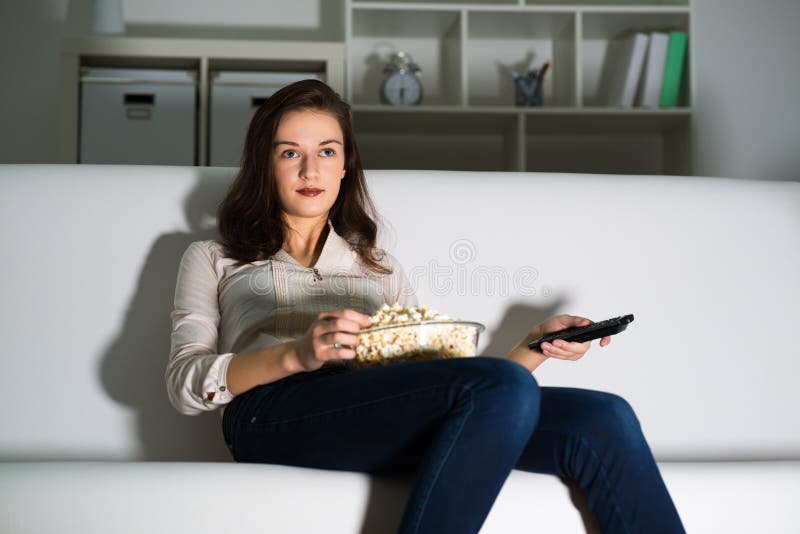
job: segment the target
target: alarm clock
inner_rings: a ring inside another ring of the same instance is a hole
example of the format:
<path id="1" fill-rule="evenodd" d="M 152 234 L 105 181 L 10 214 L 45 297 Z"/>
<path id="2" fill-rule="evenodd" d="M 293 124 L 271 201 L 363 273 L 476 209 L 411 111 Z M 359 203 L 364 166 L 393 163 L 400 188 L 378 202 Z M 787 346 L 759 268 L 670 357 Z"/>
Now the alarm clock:
<path id="1" fill-rule="evenodd" d="M 421 81 L 417 74 L 422 69 L 414 62 L 409 54 L 400 51 L 393 55 L 390 62 L 384 69 L 385 77 L 380 88 L 381 103 L 399 106 L 411 106 L 418 105 L 421 101 L 423 91 Z"/>

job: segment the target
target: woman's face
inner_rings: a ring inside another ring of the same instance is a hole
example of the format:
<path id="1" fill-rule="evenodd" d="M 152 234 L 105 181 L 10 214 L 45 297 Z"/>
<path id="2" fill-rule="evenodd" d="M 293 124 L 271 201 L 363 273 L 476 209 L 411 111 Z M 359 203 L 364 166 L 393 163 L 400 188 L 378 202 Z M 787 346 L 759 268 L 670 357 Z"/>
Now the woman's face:
<path id="1" fill-rule="evenodd" d="M 285 113 L 279 122 L 272 148 L 272 164 L 281 206 L 285 216 L 290 220 L 294 218 L 326 218 L 338 195 L 341 181 L 345 174 L 345 161 L 343 133 L 336 118 L 327 112 L 311 110 L 298 110 Z"/>

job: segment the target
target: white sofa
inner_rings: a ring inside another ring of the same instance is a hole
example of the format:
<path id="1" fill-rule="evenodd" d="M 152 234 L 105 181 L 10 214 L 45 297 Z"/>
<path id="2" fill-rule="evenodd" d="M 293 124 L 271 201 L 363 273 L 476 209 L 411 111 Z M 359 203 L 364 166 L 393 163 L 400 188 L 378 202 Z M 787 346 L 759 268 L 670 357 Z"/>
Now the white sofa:
<path id="1" fill-rule="evenodd" d="M 637 320 L 606 349 L 594 348 L 579 362 L 548 361 L 535 373 L 540 383 L 610 390 L 626 397 L 635 408 L 689 532 L 799 532 L 794 507 L 800 500 L 800 421 L 795 386 L 800 369 L 797 330 L 800 289 L 800 185 L 796 183 L 686 177 L 408 171 L 369 171 L 369 186 L 386 223 L 382 239 L 404 265 L 422 301 L 449 314 L 482 322 L 488 326 L 479 346 L 483 354 L 503 354 L 533 323 L 560 311 L 599 319 L 633 312 Z M 169 407 L 162 379 L 169 346 L 169 316 L 179 258 L 190 241 L 214 237 L 213 213 L 235 169 L 131 166 L 0 165 L 2 248 L 3 409 L 0 416 L 0 533 L 233 531 L 240 532 L 392 532 L 401 512 L 408 482 L 348 473 L 231 463 L 221 439 L 219 414 L 183 417 Z M 565 486 L 556 478 L 514 471 L 483 528 L 483 533 L 580 532 L 586 527 Z"/>

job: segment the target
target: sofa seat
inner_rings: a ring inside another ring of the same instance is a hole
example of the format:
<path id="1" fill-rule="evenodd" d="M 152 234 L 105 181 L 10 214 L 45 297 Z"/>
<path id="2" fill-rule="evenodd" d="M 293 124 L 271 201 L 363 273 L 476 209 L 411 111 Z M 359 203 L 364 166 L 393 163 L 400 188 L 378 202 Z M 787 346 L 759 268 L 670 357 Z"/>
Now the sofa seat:
<path id="1" fill-rule="evenodd" d="M 21 462 L 0 464 L 0 507 L 4 534 L 60 534 L 67 531 L 84 534 L 172 534 L 188 532 L 381 534 L 395 531 L 410 484 L 408 480 L 371 477 L 362 474 L 268 465 L 198 462 L 76 462 Z M 800 497 L 800 461 L 774 462 L 732 462 L 660 463 L 660 467 L 689 533 L 798 533 L 795 507 Z M 568 489 L 556 477 L 513 471 L 501 492 L 481 532 L 485 534 L 529 534 L 533 532 L 573 534 L 584 531 L 585 525 L 577 508 L 571 503 Z M 577 506 L 583 508 L 579 495 L 575 497 Z"/>
<path id="2" fill-rule="evenodd" d="M 368 171 L 368 184 L 382 217 L 381 241 L 402 263 L 422 302 L 447 314 L 484 323 L 478 353 L 501 356 L 535 323 L 556 313 L 576 313 L 597 320 L 633 312 L 636 321 L 607 348 L 594 348 L 579 362 L 550 361 L 535 371 L 540 385 L 598 389 L 620 394 L 632 404 L 689 533 L 800 533 L 793 507 L 800 499 L 800 419 L 795 391 L 800 365 L 794 332 L 800 319 L 800 187 L 798 183 L 699 177 L 433 171 Z M 189 242 L 215 237 L 214 213 L 237 170 L 232 168 L 78 165 L 0 165 L 0 244 L 4 253 L 0 292 L 4 410 L 0 414 L 0 533 L 322 532 L 327 533 L 392 532 L 403 508 L 409 481 L 373 478 L 361 474 L 233 463 L 221 439 L 219 412 L 190 418 L 179 414 L 168 403 L 163 377 L 169 350 L 170 314 L 178 264 Z M 581 496 L 555 478 L 513 471 L 483 528 L 488 533 L 574 533 L 593 529 L 582 520 Z"/>

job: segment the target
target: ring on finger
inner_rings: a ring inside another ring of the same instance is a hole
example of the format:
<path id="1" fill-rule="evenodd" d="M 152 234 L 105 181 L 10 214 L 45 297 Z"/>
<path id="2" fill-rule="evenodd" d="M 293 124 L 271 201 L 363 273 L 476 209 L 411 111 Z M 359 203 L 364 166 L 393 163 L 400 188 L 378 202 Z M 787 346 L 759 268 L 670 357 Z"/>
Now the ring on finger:
<path id="1" fill-rule="evenodd" d="M 339 349 L 343 348 L 343 345 L 339 343 L 335 343 L 331 346 L 335 349 Z"/>

